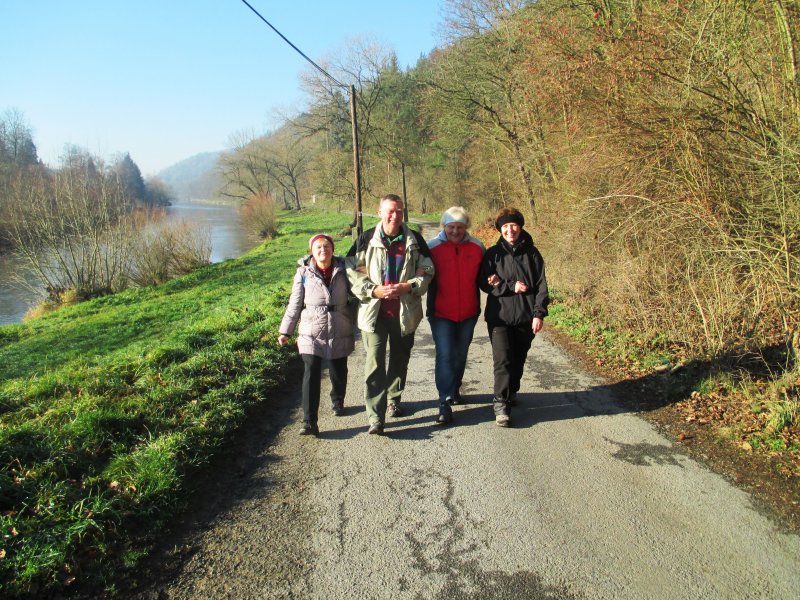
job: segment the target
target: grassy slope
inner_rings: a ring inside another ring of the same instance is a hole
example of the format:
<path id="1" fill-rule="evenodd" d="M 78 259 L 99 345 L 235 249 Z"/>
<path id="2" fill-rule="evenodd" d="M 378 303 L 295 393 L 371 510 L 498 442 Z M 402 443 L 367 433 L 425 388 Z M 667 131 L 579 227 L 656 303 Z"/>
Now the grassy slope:
<path id="1" fill-rule="evenodd" d="M 119 548 L 146 522 L 150 528 L 181 505 L 186 473 L 208 460 L 241 422 L 248 407 L 268 399 L 269 389 L 280 377 L 294 350 L 273 344 L 298 257 L 306 252 L 308 236 L 319 231 L 341 231 L 349 220 L 348 214 L 308 212 L 281 215 L 281 235 L 237 260 L 213 265 L 159 287 L 132 290 L 58 311 L 24 324 L 0 327 L 0 523 L 4 535 L 0 549 L 0 590 L 10 594 L 68 584 L 76 578 L 102 577 L 119 560 L 134 560 L 135 547 L 120 556 Z M 347 251 L 349 239 L 337 244 L 339 254 Z"/>

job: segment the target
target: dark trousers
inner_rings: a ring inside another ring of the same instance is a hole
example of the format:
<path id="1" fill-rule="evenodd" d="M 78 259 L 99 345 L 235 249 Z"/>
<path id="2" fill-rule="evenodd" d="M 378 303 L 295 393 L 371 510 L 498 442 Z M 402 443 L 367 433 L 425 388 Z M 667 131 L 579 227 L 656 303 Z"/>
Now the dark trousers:
<path id="1" fill-rule="evenodd" d="M 305 366 L 302 387 L 302 404 L 304 416 L 304 422 L 310 424 L 316 424 L 318 420 L 318 414 L 320 401 L 321 377 L 322 367 L 324 359 L 318 356 L 301 354 Z M 348 372 L 347 357 L 328 360 L 330 378 L 332 386 L 331 397 L 332 406 L 343 405 L 346 391 Z"/>
<path id="2" fill-rule="evenodd" d="M 489 326 L 488 330 L 492 346 L 494 377 L 494 398 L 506 403 L 519 389 L 526 359 L 534 337 L 531 327 L 533 323 L 526 323 L 521 325 L 507 326 Z"/>
<path id="3" fill-rule="evenodd" d="M 414 333 L 402 335 L 399 318 L 390 319 L 378 317 L 375 324 L 375 332 L 361 331 L 362 339 L 365 350 L 365 403 L 369 423 L 384 423 L 386 411 L 389 403 L 399 404 L 405 385 L 409 360 L 414 343 Z M 386 357 L 388 348 L 388 366 Z"/>

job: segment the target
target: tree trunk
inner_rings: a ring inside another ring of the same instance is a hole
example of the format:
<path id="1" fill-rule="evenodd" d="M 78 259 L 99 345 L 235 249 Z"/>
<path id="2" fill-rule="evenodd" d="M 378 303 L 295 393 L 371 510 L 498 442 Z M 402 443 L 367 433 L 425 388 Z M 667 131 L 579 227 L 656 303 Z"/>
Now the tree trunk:
<path id="1" fill-rule="evenodd" d="M 796 53 L 794 33 L 792 26 L 792 21 L 788 11 L 797 9 L 790 6 L 788 9 L 781 0 L 775 0 L 773 4 L 777 26 L 780 33 L 784 56 L 784 75 L 786 84 L 792 104 L 792 110 L 796 124 L 800 118 L 800 97 L 798 97 L 798 61 Z"/>

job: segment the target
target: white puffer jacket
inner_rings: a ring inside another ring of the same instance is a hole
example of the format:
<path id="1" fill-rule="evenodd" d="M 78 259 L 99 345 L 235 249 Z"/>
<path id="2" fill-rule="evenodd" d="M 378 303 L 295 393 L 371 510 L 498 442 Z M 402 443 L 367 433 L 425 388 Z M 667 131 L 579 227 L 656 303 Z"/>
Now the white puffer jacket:
<path id="1" fill-rule="evenodd" d="M 354 349 L 353 320 L 348 304 L 349 286 L 344 259 L 336 256 L 333 260 L 334 269 L 330 285 L 326 286 L 323 278 L 312 257 L 308 256 L 299 260 L 289 301 L 279 329 L 280 333 L 289 336 L 293 335 L 299 319 L 299 325 L 297 345 L 300 353 L 318 356 L 328 359 L 342 358 L 352 353 Z"/>

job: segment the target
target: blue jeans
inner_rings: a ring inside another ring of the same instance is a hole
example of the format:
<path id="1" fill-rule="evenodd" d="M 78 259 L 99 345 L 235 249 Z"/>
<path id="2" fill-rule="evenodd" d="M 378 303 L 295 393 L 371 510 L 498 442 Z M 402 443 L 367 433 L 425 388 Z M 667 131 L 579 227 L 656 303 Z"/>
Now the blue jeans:
<path id="1" fill-rule="evenodd" d="M 464 373 L 470 344 L 473 338 L 474 329 L 478 319 L 477 315 L 473 318 L 459 322 L 437 317 L 428 317 L 436 349 L 435 370 L 435 379 L 440 402 L 444 402 L 448 398 L 453 398 L 457 397 Z"/>

